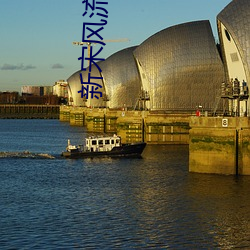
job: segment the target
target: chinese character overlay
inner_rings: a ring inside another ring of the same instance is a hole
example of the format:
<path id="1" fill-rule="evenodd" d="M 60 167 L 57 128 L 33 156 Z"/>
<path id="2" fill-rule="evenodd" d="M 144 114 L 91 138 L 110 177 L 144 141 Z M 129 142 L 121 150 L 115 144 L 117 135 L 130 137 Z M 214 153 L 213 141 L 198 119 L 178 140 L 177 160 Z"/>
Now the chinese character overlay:
<path id="1" fill-rule="evenodd" d="M 106 44 L 103 42 L 103 38 L 100 32 L 105 28 L 103 27 L 107 24 L 108 12 L 106 8 L 108 1 L 86 0 L 81 2 L 84 6 L 84 12 L 82 16 L 84 17 L 88 14 L 90 19 L 94 16 L 100 17 L 100 22 L 83 22 L 82 42 L 87 45 L 82 47 L 82 55 L 77 59 L 81 61 L 81 70 L 86 72 L 87 68 L 84 67 L 84 62 L 87 61 L 89 66 L 88 68 L 88 78 L 86 82 L 83 79 L 82 73 L 80 73 L 80 77 L 82 88 L 77 92 L 81 94 L 81 98 L 94 98 L 98 99 L 102 96 L 102 92 L 97 90 L 103 86 L 94 82 L 95 80 L 104 78 L 100 77 L 96 77 L 91 75 L 92 69 L 92 64 L 94 64 L 100 72 L 102 72 L 101 68 L 97 64 L 98 61 L 104 61 L 105 59 L 98 57 L 101 52 Z M 102 46 L 98 51 L 94 51 L 92 44 L 98 44 Z M 88 56 L 84 56 L 86 51 L 87 51 Z"/>

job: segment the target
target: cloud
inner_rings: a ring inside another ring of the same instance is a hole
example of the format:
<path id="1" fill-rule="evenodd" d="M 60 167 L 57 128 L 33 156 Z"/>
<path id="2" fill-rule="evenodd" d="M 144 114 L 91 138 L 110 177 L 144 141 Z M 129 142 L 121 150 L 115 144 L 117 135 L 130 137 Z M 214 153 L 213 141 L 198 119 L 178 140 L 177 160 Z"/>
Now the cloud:
<path id="1" fill-rule="evenodd" d="M 53 64 L 51 68 L 54 69 L 63 69 L 64 67 L 62 64 L 58 63 L 54 64 Z"/>
<path id="2" fill-rule="evenodd" d="M 27 65 L 25 66 L 24 66 L 23 70 L 25 70 L 36 69 L 36 66 L 31 65 Z"/>
<path id="3" fill-rule="evenodd" d="M 26 65 L 22 64 L 16 65 L 8 64 L 4 64 L 0 69 L 3 70 L 26 70 L 35 69 L 36 67 L 32 65 Z"/>

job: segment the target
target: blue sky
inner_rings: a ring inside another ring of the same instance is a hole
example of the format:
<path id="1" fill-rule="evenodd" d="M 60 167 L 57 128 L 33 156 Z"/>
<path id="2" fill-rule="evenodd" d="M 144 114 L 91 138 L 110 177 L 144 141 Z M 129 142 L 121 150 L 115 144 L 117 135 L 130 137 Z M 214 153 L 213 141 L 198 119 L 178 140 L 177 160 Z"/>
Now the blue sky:
<path id="1" fill-rule="evenodd" d="M 81 47 L 72 45 L 72 41 L 81 41 L 82 33 L 82 23 L 92 21 L 88 16 L 82 17 L 84 11 L 84 7 L 81 0 L 0 0 L 0 91 L 20 91 L 22 85 L 53 85 L 55 81 L 62 79 L 66 80 L 71 75 L 76 71 L 80 69 L 80 62 L 77 58 L 81 56 Z M 129 42 L 111 43 L 107 43 L 104 47 L 100 57 L 106 58 L 116 52 L 127 47 L 138 45 L 152 35 L 161 30 L 181 23 L 200 20 L 210 20 L 215 38 L 217 36 L 216 21 L 216 17 L 219 12 L 231 2 L 231 0 L 113 0 L 105 0 L 109 2 L 107 9 L 109 12 L 107 20 L 108 22 L 101 34 L 105 40 L 125 38 L 129 38 Z"/>

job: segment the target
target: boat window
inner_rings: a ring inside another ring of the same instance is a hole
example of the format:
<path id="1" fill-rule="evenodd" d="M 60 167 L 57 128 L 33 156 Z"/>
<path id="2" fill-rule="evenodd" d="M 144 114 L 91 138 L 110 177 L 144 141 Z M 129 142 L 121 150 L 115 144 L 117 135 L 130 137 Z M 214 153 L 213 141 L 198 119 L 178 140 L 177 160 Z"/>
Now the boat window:
<path id="1" fill-rule="evenodd" d="M 118 144 L 119 143 L 119 139 L 116 139 L 116 143 Z"/>
<path id="2" fill-rule="evenodd" d="M 101 145 L 103 145 L 103 140 L 98 140 L 98 144 Z"/>
<path id="3" fill-rule="evenodd" d="M 114 140 L 111 140 L 111 144 L 114 144 Z"/>
<path id="4" fill-rule="evenodd" d="M 96 140 L 92 140 L 92 145 L 96 145 L 97 143 L 97 141 Z"/>
<path id="5" fill-rule="evenodd" d="M 105 144 L 108 145 L 106 144 L 110 144 L 110 140 L 105 140 Z"/>

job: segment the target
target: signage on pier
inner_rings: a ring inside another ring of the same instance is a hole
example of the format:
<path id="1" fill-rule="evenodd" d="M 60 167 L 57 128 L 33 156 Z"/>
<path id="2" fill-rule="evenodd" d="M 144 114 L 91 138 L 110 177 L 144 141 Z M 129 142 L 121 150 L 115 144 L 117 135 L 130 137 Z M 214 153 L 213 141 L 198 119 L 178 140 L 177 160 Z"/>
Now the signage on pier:
<path id="1" fill-rule="evenodd" d="M 222 118 L 222 127 L 228 127 L 228 119 L 224 118 L 223 120 Z"/>

